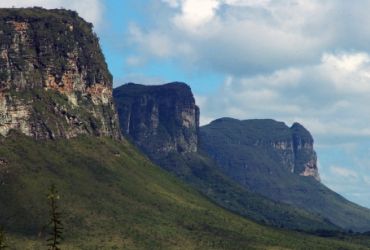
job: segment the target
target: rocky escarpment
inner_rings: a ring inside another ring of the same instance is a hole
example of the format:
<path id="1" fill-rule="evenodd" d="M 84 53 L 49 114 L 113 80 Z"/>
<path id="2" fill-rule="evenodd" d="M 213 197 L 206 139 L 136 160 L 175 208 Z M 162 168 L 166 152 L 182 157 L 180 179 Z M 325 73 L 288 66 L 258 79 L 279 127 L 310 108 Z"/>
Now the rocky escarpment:
<path id="1" fill-rule="evenodd" d="M 130 83 L 115 89 L 113 94 L 116 104 L 120 121 L 122 133 L 128 137 L 146 153 L 154 159 L 165 156 L 171 152 L 188 153 L 197 151 L 199 119 L 199 110 L 195 103 L 190 87 L 183 83 L 176 82 L 158 86 L 148 86 Z"/>
<path id="2" fill-rule="evenodd" d="M 302 126 L 302 125 L 298 123 L 294 123 L 290 129 L 292 133 L 293 150 L 294 160 L 294 167 L 293 172 L 304 176 L 313 176 L 316 180 L 320 181 L 319 171 L 317 165 L 317 156 L 313 146 L 314 142 L 313 138 L 309 131 Z"/>
<path id="3" fill-rule="evenodd" d="M 276 123 L 281 126 L 281 131 L 283 134 L 283 138 L 273 138 L 257 139 L 253 144 L 259 147 L 265 147 L 267 151 L 270 146 L 270 150 L 275 151 L 276 155 L 283 166 L 293 173 L 303 176 L 312 176 L 318 181 L 320 181 L 319 172 L 317 166 L 317 156 L 313 146 L 314 141 L 309 131 L 300 124 L 299 123 L 295 123 L 289 128 L 282 123 Z M 264 130 L 263 125 L 259 129 Z"/>
<path id="4" fill-rule="evenodd" d="M 183 180 L 204 195 L 217 204 L 236 213 L 274 226 L 305 230 L 327 229 L 333 231 L 336 227 L 315 214 L 311 214 L 301 209 L 294 208 L 288 205 L 277 202 L 255 193 L 241 186 L 231 178 L 225 175 L 217 164 L 202 152 L 198 151 L 199 143 L 199 110 L 189 87 L 182 83 L 174 83 L 158 86 L 146 86 L 130 83 L 114 89 L 114 97 L 119 115 L 122 133 L 136 145 L 152 160 L 160 166 Z"/>
<path id="5" fill-rule="evenodd" d="M 78 16 L 76 12 L 64 10 L 47 10 L 39 8 L 25 9 L 13 9 L 0 9 L 0 135 L 5 136 L 12 130 L 17 130 L 29 136 L 36 138 L 43 138 L 74 137 L 80 134 L 92 134 L 102 136 L 111 136 L 116 138 L 120 136 L 118 121 L 112 99 L 112 77 L 109 72 L 99 45 L 98 39 L 92 30 L 92 25 L 86 22 Z"/>
<path id="6" fill-rule="evenodd" d="M 296 123 L 290 128 L 282 122 L 271 120 L 253 120 L 241 121 L 229 118 L 219 119 L 206 126 L 198 128 L 198 119 L 199 113 L 189 87 L 179 82 L 160 86 L 146 86 L 134 84 L 126 84 L 114 90 L 114 97 L 120 118 L 122 132 L 157 164 L 183 180 L 217 204 L 236 213 L 273 225 L 303 230 L 311 230 L 336 227 L 358 231 L 369 230 L 370 211 L 354 204 L 346 200 L 320 183 L 312 137 L 302 125 Z"/>
<path id="7" fill-rule="evenodd" d="M 268 119 L 264 120 L 251 120 L 239 121 L 235 119 L 227 118 L 223 118 L 215 121 L 201 129 L 202 147 L 212 155 L 220 158 L 222 154 L 213 150 L 224 143 L 240 145 L 240 147 L 247 147 L 251 150 L 259 151 L 263 154 L 262 158 L 268 158 L 280 167 L 298 175 L 307 176 L 311 176 L 320 181 L 317 165 L 317 157 L 313 147 L 314 142 L 310 132 L 298 123 L 294 123 L 290 128 L 283 123 Z M 240 170 L 233 169 L 234 174 L 244 175 L 244 172 L 248 171 L 248 159 L 244 166 L 240 166 Z M 227 134 L 222 134 L 217 133 L 227 129 Z M 219 138 L 220 142 L 213 143 Z M 228 165 L 226 162 L 221 165 Z M 228 140 L 227 142 L 221 140 Z"/>
<path id="8" fill-rule="evenodd" d="M 229 118 L 223 118 L 214 121 L 207 125 L 200 128 L 200 149 L 205 152 L 218 163 L 223 173 L 247 189 L 276 201 L 286 203 L 313 213 L 318 214 L 330 222 L 344 229 L 358 231 L 367 231 L 370 227 L 370 210 L 364 208 L 350 202 L 328 188 L 319 181 L 319 175 L 317 167 L 317 157 L 313 147 L 313 139 L 310 133 L 301 125 L 296 123 L 289 127 L 282 122 L 278 122 L 270 119 L 240 120 Z"/>

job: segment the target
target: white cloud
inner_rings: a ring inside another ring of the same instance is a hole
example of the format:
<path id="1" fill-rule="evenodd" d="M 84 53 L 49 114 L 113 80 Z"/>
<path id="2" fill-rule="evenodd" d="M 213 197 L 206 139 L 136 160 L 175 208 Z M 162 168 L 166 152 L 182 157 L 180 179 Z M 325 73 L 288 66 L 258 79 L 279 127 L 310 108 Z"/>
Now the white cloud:
<path id="1" fill-rule="evenodd" d="M 229 76 L 216 94 L 204 96 L 201 105 L 202 115 L 215 118 L 226 116 L 233 116 L 240 119 L 259 118 L 273 118 L 291 123 L 297 121 L 302 123 L 323 143 L 333 140 L 338 143 L 340 138 L 349 142 L 360 139 L 365 140 L 370 137 L 370 117 L 363 115 L 368 113 L 370 89 L 370 55 L 365 52 L 342 52 L 338 53 L 325 53 L 317 65 L 293 67 L 268 74 L 246 77 Z"/>
<path id="2" fill-rule="evenodd" d="M 219 0 L 204 0 L 200 1 L 198 0 L 183 0 L 181 4 L 181 13 L 175 16 L 173 20 L 178 27 L 183 28 L 191 32 L 194 31 L 201 26 L 210 21 L 215 17 L 216 11 L 220 4 Z M 173 7 L 173 2 L 172 5 Z"/>
<path id="3" fill-rule="evenodd" d="M 333 8 L 331 4 L 327 4 L 314 0 L 310 1 L 296 0 L 281 1 L 231 0 L 162 0 L 164 6 L 170 8 L 160 14 L 165 21 L 157 22 L 149 32 L 142 31 L 143 42 L 136 43 L 137 51 L 147 51 L 151 46 L 152 53 L 146 53 L 147 56 L 161 56 L 156 54 L 155 48 L 150 45 L 151 39 L 155 34 L 161 37 L 166 37 L 166 42 L 173 58 L 181 60 L 182 64 L 193 65 L 194 70 L 206 68 L 227 74 L 247 75 L 280 69 L 299 64 L 309 64 L 316 61 L 332 42 L 337 31 L 330 25 L 323 31 L 321 20 L 327 21 L 329 15 Z M 181 54 L 177 53 L 177 43 L 185 44 L 188 53 Z"/>
<path id="4" fill-rule="evenodd" d="M 347 168 L 336 166 L 331 166 L 330 169 L 333 174 L 338 176 L 352 179 L 356 179 L 358 178 L 358 174 L 354 171 L 351 170 Z"/>
<path id="5" fill-rule="evenodd" d="M 99 28 L 99 26 L 103 20 L 102 16 L 104 8 L 103 3 L 99 0 L 77 0 L 79 1 L 71 0 L 26 0 L 28 1 L 22 0 L 14 0 L 10 1 L 6 0 L 0 0 L 0 8 L 23 7 L 34 7 L 34 6 L 47 8 L 48 9 L 59 8 L 63 7 L 63 8 L 78 11 L 79 15 L 89 22 L 93 23 L 95 27 Z"/>

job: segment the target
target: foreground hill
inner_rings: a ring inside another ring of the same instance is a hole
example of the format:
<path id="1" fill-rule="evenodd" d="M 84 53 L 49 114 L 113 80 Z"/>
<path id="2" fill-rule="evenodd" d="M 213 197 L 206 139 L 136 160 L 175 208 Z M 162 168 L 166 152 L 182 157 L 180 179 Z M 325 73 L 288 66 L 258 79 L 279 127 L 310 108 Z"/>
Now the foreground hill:
<path id="1" fill-rule="evenodd" d="M 268 119 L 264 120 L 249 120 L 241 121 L 230 118 L 223 118 L 214 121 L 200 129 L 200 147 L 210 155 L 221 167 L 223 173 L 229 176 L 234 180 L 248 189 L 277 201 L 281 201 L 323 216 L 333 223 L 347 230 L 366 231 L 370 230 L 370 210 L 359 206 L 345 199 L 319 182 L 319 176 L 316 165 L 316 154 L 313 149 L 313 139 L 310 133 L 301 125 L 296 123 L 290 128 L 283 123 Z"/>
<path id="2" fill-rule="evenodd" d="M 0 193 L 0 224 L 4 226 L 9 239 L 10 249 L 43 249 L 48 217 L 46 193 L 50 183 L 55 183 L 60 193 L 61 198 L 59 202 L 63 216 L 65 240 L 61 249 L 366 249 L 367 239 L 359 245 L 339 241 L 320 238 L 298 233 L 265 227 L 233 214 L 215 205 L 153 164 L 140 154 L 127 141 L 114 141 L 108 138 L 80 137 L 68 140 L 45 141 L 41 142 L 21 135 L 14 134 L 6 139 L 2 138 L 0 145 L 1 164 L 0 171 L 1 184 Z"/>

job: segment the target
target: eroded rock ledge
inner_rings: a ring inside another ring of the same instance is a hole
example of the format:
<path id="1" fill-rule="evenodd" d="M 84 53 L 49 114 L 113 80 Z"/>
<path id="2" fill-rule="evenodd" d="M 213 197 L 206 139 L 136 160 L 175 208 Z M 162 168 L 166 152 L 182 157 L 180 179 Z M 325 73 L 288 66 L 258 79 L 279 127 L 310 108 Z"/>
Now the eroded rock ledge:
<path id="1" fill-rule="evenodd" d="M 79 17 L 76 12 L 64 10 L 46 10 L 41 8 L 23 9 L 0 9 L 0 135 L 5 136 L 13 129 L 36 138 L 43 138 L 74 137 L 81 134 L 89 134 L 104 136 L 120 137 L 118 121 L 112 97 L 112 77 L 108 70 L 96 36 L 92 29 L 92 25 Z"/>

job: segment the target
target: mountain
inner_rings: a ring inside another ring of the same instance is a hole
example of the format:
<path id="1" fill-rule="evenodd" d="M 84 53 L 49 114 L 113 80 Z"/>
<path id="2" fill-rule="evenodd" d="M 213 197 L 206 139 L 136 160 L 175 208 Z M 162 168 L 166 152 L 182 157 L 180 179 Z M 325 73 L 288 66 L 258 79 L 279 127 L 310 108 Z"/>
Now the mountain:
<path id="1" fill-rule="evenodd" d="M 130 83 L 114 89 L 113 94 L 117 108 L 122 132 L 129 139 L 154 162 L 187 182 L 216 203 L 230 210 L 254 220 L 276 226 L 311 231 L 322 229 L 337 230 L 369 231 L 370 225 L 370 210 L 350 202 L 320 183 L 316 152 L 314 151 L 312 134 L 299 123 L 295 123 L 289 128 L 282 122 L 278 122 L 270 119 L 241 121 L 230 118 L 219 119 L 206 126 L 199 128 L 199 110 L 190 89 L 186 84 L 176 82 L 163 85 L 147 86 Z"/>
<path id="2" fill-rule="evenodd" d="M 69 138 L 84 134 L 90 134 L 102 136 L 111 136 L 116 138 L 120 136 L 118 121 L 112 99 L 112 77 L 108 70 L 96 36 L 92 30 L 92 25 L 81 19 L 76 12 L 63 10 L 54 10 L 46 11 L 40 8 L 26 9 L 14 9 L 0 9 L 0 134 L 4 136 L 14 129 L 38 139 L 53 138 Z"/>
<path id="3" fill-rule="evenodd" d="M 223 173 L 217 162 L 213 160 L 199 149 L 199 109 L 196 105 L 191 89 L 184 83 L 175 82 L 163 85 L 149 86 L 130 83 L 114 89 L 113 94 L 120 121 L 122 133 L 153 161 L 163 168 L 181 178 L 216 203 L 230 210 L 259 222 L 275 226 L 308 231 L 324 230 L 340 230 L 340 228 L 315 213 L 310 213 L 304 210 L 266 198 L 256 193 L 251 189 L 242 186 Z M 304 148 L 298 149 L 298 144 L 305 142 L 297 137 L 297 154 L 302 160 L 309 155 Z M 292 159 L 290 168 L 294 168 Z"/>
<path id="4" fill-rule="evenodd" d="M 283 123 L 268 119 L 256 120 L 246 120 L 242 121 L 230 118 L 222 118 L 200 128 L 200 148 L 209 154 L 221 167 L 222 172 L 246 188 L 274 200 L 279 201 L 319 214 L 341 228 L 357 231 L 368 231 L 370 227 L 370 210 L 359 206 L 345 199 L 319 182 L 319 174 L 317 169 L 316 154 L 313 148 L 313 140 L 311 134 L 301 125 L 296 123 L 289 127 Z"/>
<path id="5" fill-rule="evenodd" d="M 147 86 L 131 83 L 115 89 L 113 94 L 120 120 L 121 128 L 122 133 L 130 139 L 152 158 L 165 156 L 172 152 L 189 153 L 197 151 L 198 139 L 199 117 L 199 109 L 195 104 L 194 98 L 189 86 L 183 83 L 175 82 L 160 86 Z"/>
<path id="6" fill-rule="evenodd" d="M 61 249 L 308 249 L 368 249 L 370 244 L 366 236 L 357 238 L 346 236 L 327 239 L 290 231 L 275 229 L 257 224 L 219 207 L 194 190 L 152 163 L 121 136 L 112 99 L 110 81 L 102 76 L 107 72 L 105 62 L 95 61 L 102 56 L 90 25 L 78 17 L 75 12 L 63 10 L 46 10 L 38 8 L 15 9 L 0 9 L 1 23 L 0 38 L 10 61 L 1 66 L 2 72 L 7 72 L 1 82 L 2 90 L 0 149 L 0 227 L 4 228 L 8 249 L 46 249 L 46 243 L 49 214 L 48 188 L 54 183 L 59 193 L 58 205 L 64 227 Z M 64 70 L 72 66 L 66 61 L 72 47 L 78 50 L 75 55 L 79 58 L 86 53 L 87 61 L 76 60 L 76 68 L 71 81 L 65 79 Z M 57 80 L 45 81 L 48 67 Z M 33 48 L 30 44 L 36 45 L 36 57 L 31 57 Z M 75 35 L 64 37 L 71 31 Z M 88 43 L 79 49 L 84 40 Z M 97 47 L 89 50 L 89 44 Z M 62 60 L 61 68 L 56 60 Z M 51 45 L 53 49 L 43 50 Z"/>

